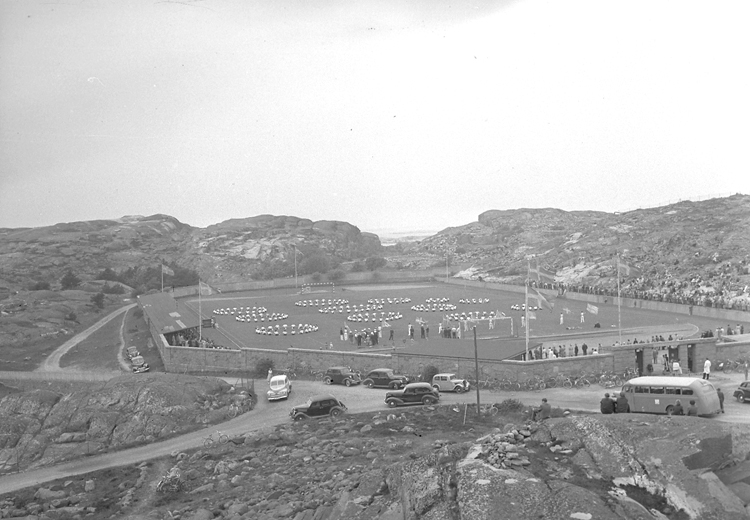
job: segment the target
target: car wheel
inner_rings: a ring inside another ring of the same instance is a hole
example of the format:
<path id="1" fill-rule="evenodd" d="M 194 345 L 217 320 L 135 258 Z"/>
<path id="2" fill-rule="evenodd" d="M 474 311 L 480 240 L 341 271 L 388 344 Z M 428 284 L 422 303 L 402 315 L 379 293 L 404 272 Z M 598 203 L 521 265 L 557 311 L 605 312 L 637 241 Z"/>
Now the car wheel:
<path id="1" fill-rule="evenodd" d="M 739 402 L 743 403 L 745 402 L 745 398 L 744 394 L 739 394 L 737 398 Z"/>
<path id="2" fill-rule="evenodd" d="M 463 393 L 464 389 L 462 386 L 456 386 L 454 390 L 455 390 L 456 393 Z"/>
<path id="3" fill-rule="evenodd" d="M 365 382 L 365 385 L 369 388 L 373 388 L 373 386 L 374 386 L 372 381 L 369 381 Z"/>
<path id="4" fill-rule="evenodd" d="M 392 399 L 387 401 L 387 404 L 390 408 L 394 408 L 398 406 L 398 402 Z"/>
<path id="5" fill-rule="evenodd" d="M 325 377 L 324 382 L 325 384 L 330 385 L 333 383 L 332 379 L 329 377 Z"/>
<path id="6" fill-rule="evenodd" d="M 350 387 L 352 383 L 350 379 L 346 379 L 344 380 L 344 384 L 346 387 Z"/>
<path id="7" fill-rule="evenodd" d="M 295 422 L 296 421 L 301 421 L 306 419 L 307 417 L 307 416 L 303 414 L 299 414 L 294 417 Z"/>
<path id="8" fill-rule="evenodd" d="M 333 408 L 330 412 L 331 417 L 336 418 L 340 417 L 342 415 L 343 411 L 339 408 Z"/>
<path id="9" fill-rule="evenodd" d="M 423 404 L 426 405 L 431 405 L 435 403 L 435 399 L 432 397 L 427 397 L 423 398 Z"/>

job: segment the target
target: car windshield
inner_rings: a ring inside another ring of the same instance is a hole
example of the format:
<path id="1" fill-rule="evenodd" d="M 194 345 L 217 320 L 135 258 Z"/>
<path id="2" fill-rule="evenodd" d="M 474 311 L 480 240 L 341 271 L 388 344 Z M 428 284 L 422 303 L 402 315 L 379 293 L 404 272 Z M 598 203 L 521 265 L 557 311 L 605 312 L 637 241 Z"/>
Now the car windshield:
<path id="1" fill-rule="evenodd" d="M 276 389 L 281 388 L 285 386 L 285 384 L 284 380 L 280 379 L 278 380 L 271 380 L 270 385 L 271 389 Z"/>

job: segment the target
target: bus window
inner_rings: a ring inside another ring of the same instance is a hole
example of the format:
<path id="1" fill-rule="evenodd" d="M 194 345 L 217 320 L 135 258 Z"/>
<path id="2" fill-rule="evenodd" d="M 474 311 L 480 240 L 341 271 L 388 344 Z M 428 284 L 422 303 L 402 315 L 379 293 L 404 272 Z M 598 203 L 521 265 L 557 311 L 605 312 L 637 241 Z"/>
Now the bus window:
<path id="1" fill-rule="evenodd" d="M 693 395 L 694 393 L 693 389 L 689 388 L 683 388 L 682 391 L 682 395 Z"/>
<path id="2" fill-rule="evenodd" d="M 649 387 L 640 386 L 636 386 L 635 389 L 635 393 L 641 393 L 645 394 L 649 393 Z"/>
<path id="3" fill-rule="evenodd" d="M 650 389 L 650 393 L 653 394 L 664 394 L 664 387 L 651 387 Z"/>
<path id="4" fill-rule="evenodd" d="M 632 387 L 629 385 L 624 385 L 622 388 L 622 392 L 626 393 L 631 392 L 633 391 L 633 387 Z"/>
<path id="5" fill-rule="evenodd" d="M 675 395 L 679 395 L 680 393 L 680 389 L 675 388 L 671 388 L 667 387 L 666 390 L 666 394 Z"/>

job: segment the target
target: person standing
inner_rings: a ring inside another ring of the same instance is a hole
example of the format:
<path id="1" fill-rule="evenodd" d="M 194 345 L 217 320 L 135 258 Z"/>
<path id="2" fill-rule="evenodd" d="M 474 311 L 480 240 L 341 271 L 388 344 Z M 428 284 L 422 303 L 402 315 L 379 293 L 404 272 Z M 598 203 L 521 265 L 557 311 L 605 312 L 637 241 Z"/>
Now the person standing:
<path id="1" fill-rule="evenodd" d="M 585 313 L 582 311 L 580 314 L 580 322 L 582 325 L 585 321 Z"/>
<path id="2" fill-rule="evenodd" d="M 562 311 L 560 314 L 559 324 L 562 325 L 564 324 L 564 317 Z"/>
<path id="3" fill-rule="evenodd" d="M 269 368 L 267 375 L 267 381 L 269 384 L 271 379 L 273 376 L 273 372 L 271 368 Z"/>
<path id="4" fill-rule="evenodd" d="M 615 413 L 615 403 L 610 397 L 610 393 L 606 393 L 600 402 L 600 409 L 602 414 L 611 414 Z"/>
<path id="5" fill-rule="evenodd" d="M 392 327 L 389 333 L 389 341 L 394 342 L 394 331 Z"/>
<path id="6" fill-rule="evenodd" d="M 724 408 L 724 400 L 725 396 L 721 390 L 721 388 L 717 387 L 717 393 L 719 400 L 720 405 L 721 413 L 725 413 Z"/>
<path id="7" fill-rule="evenodd" d="M 709 380 L 710 379 L 710 375 L 711 363 L 710 359 L 706 359 L 704 363 L 703 375 L 703 379 L 705 380 Z"/>

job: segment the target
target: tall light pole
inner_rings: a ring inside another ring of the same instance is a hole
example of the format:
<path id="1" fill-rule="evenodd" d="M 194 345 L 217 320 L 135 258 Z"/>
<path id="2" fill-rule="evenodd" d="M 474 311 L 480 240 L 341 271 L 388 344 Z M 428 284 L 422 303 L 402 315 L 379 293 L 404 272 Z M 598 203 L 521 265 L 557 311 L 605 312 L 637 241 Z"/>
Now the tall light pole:
<path id="1" fill-rule="evenodd" d="M 294 257 L 295 277 L 295 291 L 299 290 L 298 289 L 298 284 L 297 263 L 297 248 L 295 243 L 294 245 Z"/>

